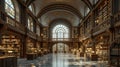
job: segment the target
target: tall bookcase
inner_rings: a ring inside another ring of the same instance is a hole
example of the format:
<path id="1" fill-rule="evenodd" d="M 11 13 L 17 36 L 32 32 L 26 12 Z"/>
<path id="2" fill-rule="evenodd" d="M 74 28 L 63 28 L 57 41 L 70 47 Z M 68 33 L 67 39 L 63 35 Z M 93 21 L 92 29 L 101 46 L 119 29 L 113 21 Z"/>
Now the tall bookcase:
<path id="1" fill-rule="evenodd" d="M 111 0 L 104 0 L 103 4 L 102 2 L 101 4 L 97 9 L 95 12 L 95 24 L 97 25 L 101 24 L 107 20 L 108 19 L 110 19 L 110 16 L 112 12 Z"/>
<path id="2" fill-rule="evenodd" d="M 2 42 L 1 42 L 0 46 L 1 54 L 5 55 L 6 57 L 6 55 L 9 56 L 15 56 L 19 58 L 20 56 L 20 39 L 16 38 L 16 36 L 12 35 L 3 35 L 1 39 Z"/>

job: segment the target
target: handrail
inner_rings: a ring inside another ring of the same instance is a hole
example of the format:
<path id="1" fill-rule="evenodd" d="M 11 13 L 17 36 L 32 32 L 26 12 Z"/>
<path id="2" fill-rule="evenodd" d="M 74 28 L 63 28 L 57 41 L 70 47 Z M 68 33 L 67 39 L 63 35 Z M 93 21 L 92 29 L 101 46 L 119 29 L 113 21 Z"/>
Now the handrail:
<path id="1" fill-rule="evenodd" d="M 49 41 L 72 41 L 72 42 L 75 41 L 73 42 L 78 41 L 80 40 L 77 38 L 52 38 L 50 39 L 49 39 Z M 48 39 L 43 39 L 45 42 L 47 40 L 48 42 L 48 40 Z"/>
<path id="2" fill-rule="evenodd" d="M 70 38 L 52 38 L 52 41 L 70 41 Z"/>

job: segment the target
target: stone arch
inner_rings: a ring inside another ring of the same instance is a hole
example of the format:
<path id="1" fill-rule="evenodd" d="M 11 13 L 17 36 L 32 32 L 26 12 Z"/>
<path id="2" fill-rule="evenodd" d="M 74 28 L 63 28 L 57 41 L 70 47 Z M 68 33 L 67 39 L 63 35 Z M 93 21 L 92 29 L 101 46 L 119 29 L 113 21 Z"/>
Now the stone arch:
<path id="1" fill-rule="evenodd" d="M 59 42 L 61 43 L 56 43 L 52 44 L 52 52 L 55 53 L 68 53 L 69 51 L 69 45 L 65 43 Z"/>

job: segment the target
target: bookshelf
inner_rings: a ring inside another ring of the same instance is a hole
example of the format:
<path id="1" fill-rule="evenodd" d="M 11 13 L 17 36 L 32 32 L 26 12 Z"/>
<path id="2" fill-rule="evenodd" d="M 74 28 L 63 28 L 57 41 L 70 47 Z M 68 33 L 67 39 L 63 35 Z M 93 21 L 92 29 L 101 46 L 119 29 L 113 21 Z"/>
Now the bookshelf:
<path id="1" fill-rule="evenodd" d="M 4 56 L 16 56 L 18 59 L 20 56 L 20 38 L 19 40 L 16 36 L 12 35 L 3 35 L 1 39 L 2 43 L 1 41 L 0 48 L 0 55 L 2 56 L 6 55 Z"/>
<path id="2" fill-rule="evenodd" d="M 110 16 L 112 12 L 110 11 L 112 11 L 111 0 L 105 0 L 97 9 L 95 12 L 95 24 L 98 25 L 102 24 L 104 22 L 108 19 L 110 19 Z"/>
<path id="3" fill-rule="evenodd" d="M 37 45 L 35 45 L 33 40 L 32 39 L 28 39 L 27 41 L 27 45 L 26 49 L 27 49 L 26 53 L 27 57 L 27 60 L 32 60 L 36 58 L 37 58 L 37 53 L 38 53 L 37 47 L 39 48 L 38 46 L 36 47 L 35 46 Z"/>
<path id="4" fill-rule="evenodd" d="M 37 48 L 35 46 L 34 42 L 30 39 L 28 39 L 27 44 L 27 48 L 26 46 L 27 52 L 26 51 L 27 54 L 32 53 L 37 53 Z"/>

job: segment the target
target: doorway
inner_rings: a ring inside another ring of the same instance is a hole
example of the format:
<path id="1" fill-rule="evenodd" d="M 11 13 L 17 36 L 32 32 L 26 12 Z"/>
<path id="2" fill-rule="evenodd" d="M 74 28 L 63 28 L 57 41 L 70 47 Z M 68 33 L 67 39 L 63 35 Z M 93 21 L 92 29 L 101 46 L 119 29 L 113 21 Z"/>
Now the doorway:
<path id="1" fill-rule="evenodd" d="M 61 43 L 57 43 L 53 45 L 52 50 L 53 48 L 53 53 L 68 53 L 69 49 L 69 46 L 67 44 Z"/>

